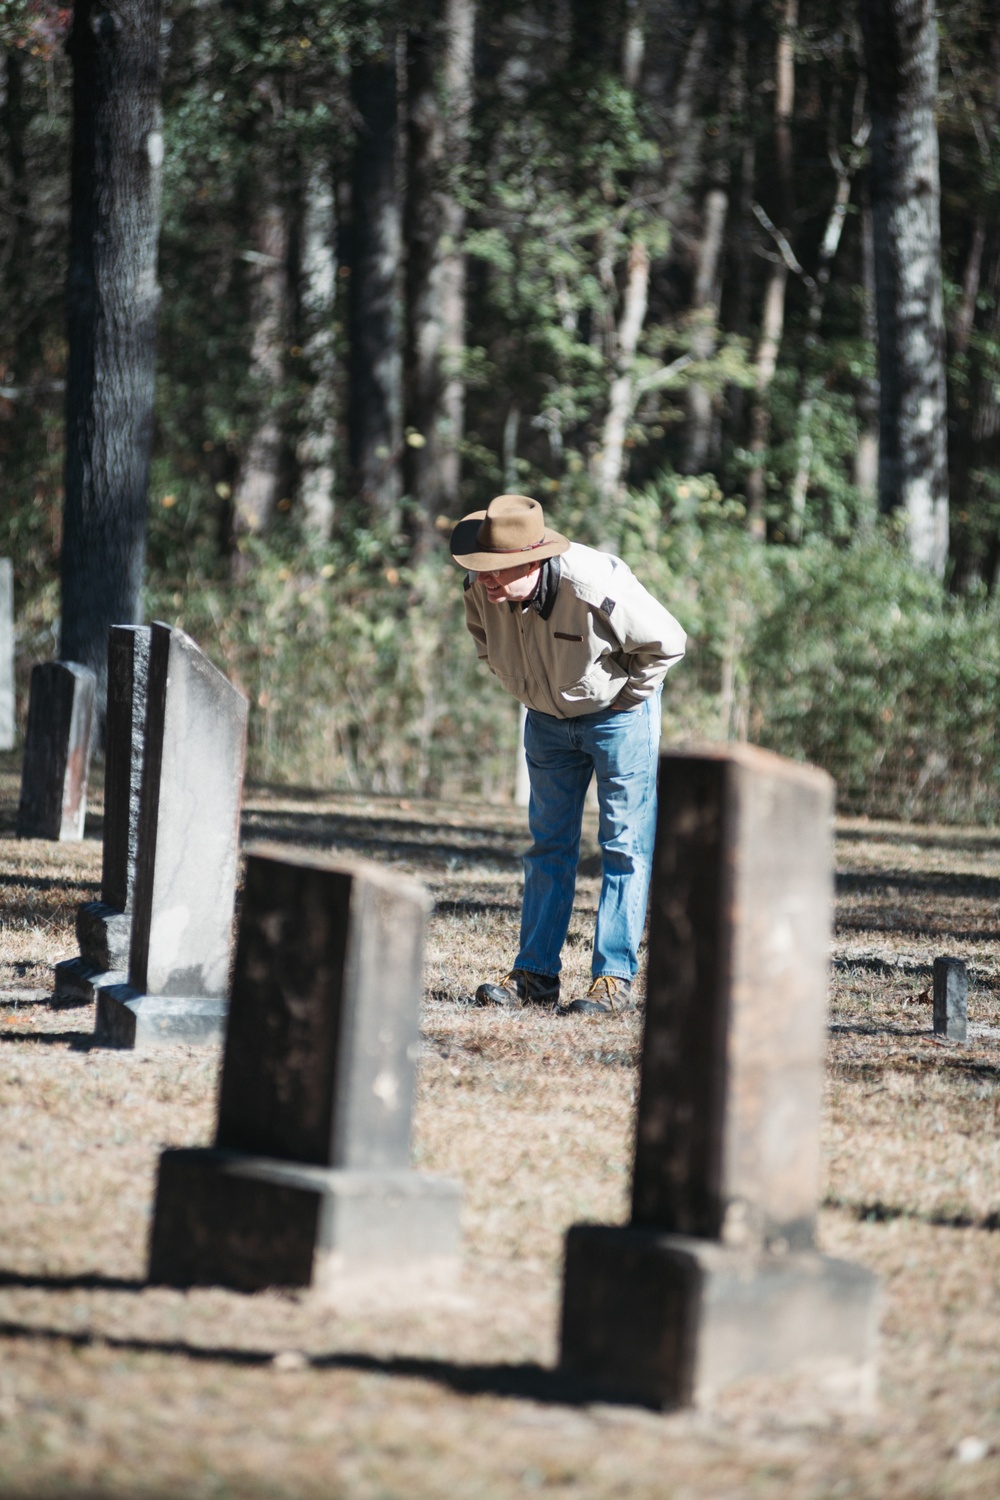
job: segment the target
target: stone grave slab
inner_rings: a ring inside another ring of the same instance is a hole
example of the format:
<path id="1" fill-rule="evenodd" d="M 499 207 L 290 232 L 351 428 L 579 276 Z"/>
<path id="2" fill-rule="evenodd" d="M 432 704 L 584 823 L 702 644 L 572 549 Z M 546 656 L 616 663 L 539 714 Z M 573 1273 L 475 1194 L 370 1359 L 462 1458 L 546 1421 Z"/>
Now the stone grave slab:
<path id="1" fill-rule="evenodd" d="M 658 823 L 652 886 L 647 996 L 630 1224 L 622 1228 L 574 1225 L 567 1239 L 561 1343 L 563 1367 L 608 1392 L 660 1407 L 707 1402 L 726 1385 L 751 1377 L 798 1377 L 838 1406 L 865 1407 L 874 1394 L 879 1289 L 870 1272 L 819 1254 L 814 1247 L 833 878 L 832 839 L 833 783 L 824 773 L 750 747 L 718 746 L 699 752 L 668 752 L 660 758 Z"/>
<path id="2" fill-rule="evenodd" d="M 13 565 L 9 558 L 0 558 L 0 751 L 14 749 L 16 738 L 15 661 L 15 633 L 13 587 Z"/>
<path id="3" fill-rule="evenodd" d="M 344 861 L 259 845 L 249 850 L 220 1087 L 216 1141 L 211 1149 L 168 1150 L 161 1155 L 150 1256 L 150 1281 L 174 1285 L 223 1284 L 249 1291 L 274 1284 L 329 1288 L 343 1272 L 446 1265 L 458 1255 L 460 1190 L 456 1182 L 411 1170 L 409 1155 L 419 1029 L 423 934 L 429 899 L 422 887 L 367 861 Z"/>
<path id="4" fill-rule="evenodd" d="M 173 1041 L 220 1040 L 224 1026 L 238 855 L 238 833 L 247 722 L 247 701 L 184 632 L 156 622 L 150 628 L 145 741 L 138 812 L 127 984 L 103 986 L 98 993 L 95 1039 L 103 1044 L 127 1047 Z"/>
<path id="5" fill-rule="evenodd" d="M 964 1044 L 967 1040 L 967 1011 L 968 977 L 965 963 L 958 958 L 944 956 L 935 958 L 933 965 L 933 1034 Z"/>
<path id="6" fill-rule="evenodd" d="M 16 830 L 18 838 L 40 838 L 62 841 L 75 841 L 83 838 L 96 687 L 96 675 L 86 666 L 70 662 L 55 661 L 36 665 L 31 676 L 28 719 Z"/>
<path id="7" fill-rule="evenodd" d="M 55 965 L 55 1001 L 62 1004 L 92 1004 L 100 988 L 127 982 L 128 974 L 139 806 L 144 751 L 150 627 L 127 625 L 109 629 L 103 850 L 101 900 L 81 904 L 77 911 L 76 928 L 80 954 Z"/>

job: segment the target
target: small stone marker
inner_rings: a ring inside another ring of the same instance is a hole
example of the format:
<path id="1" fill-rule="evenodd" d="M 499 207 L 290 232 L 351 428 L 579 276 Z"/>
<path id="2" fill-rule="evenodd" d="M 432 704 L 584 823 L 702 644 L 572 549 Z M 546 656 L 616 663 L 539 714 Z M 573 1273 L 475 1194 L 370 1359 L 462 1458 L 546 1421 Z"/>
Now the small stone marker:
<path id="1" fill-rule="evenodd" d="M 70 662 L 54 661 L 35 666 L 31 677 L 28 719 L 16 831 L 19 838 L 40 838 L 63 841 L 79 840 L 83 837 L 96 685 L 95 675 L 88 667 Z"/>
<path id="2" fill-rule="evenodd" d="M 561 1359 L 565 1369 L 612 1394 L 660 1407 L 707 1402 L 726 1385 L 755 1376 L 801 1377 L 838 1402 L 862 1407 L 873 1397 L 877 1330 L 877 1280 L 865 1269 L 821 1255 L 813 1247 L 819 1172 L 819 1136 L 832 901 L 832 782 L 826 774 L 750 747 L 723 746 L 700 753 L 669 752 L 661 756 L 644 1041 L 630 1225 L 620 1228 L 577 1224 L 567 1234 Z"/>
<path id="3" fill-rule="evenodd" d="M 99 988 L 127 982 L 132 914 L 132 895 L 135 872 L 138 817 L 144 749 L 150 633 L 149 626 L 112 626 L 109 632 L 103 852 L 101 900 L 82 904 L 77 911 L 77 935 L 81 955 L 55 965 L 55 1001 L 69 1004 L 93 1003 Z"/>
<path id="4" fill-rule="evenodd" d="M 16 738 L 15 687 L 15 636 L 13 598 L 13 567 L 10 559 L 0 557 L 0 752 L 14 748 Z"/>
<path id="5" fill-rule="evenodd" d="M 967 1041 L 967 1006 L 968 980 L 966 966 L 962 960 L 952 957 L 943 956 L 935 958 L 933 965 L 933 1029 L 935 1034 L 963 1044 Z"/>
<path id="6" fill-rule="evenodd" d="M 210 662 L 184 632 L 156 622 L 150 628 L 145 749 L 139 802 L 128 982 L 99 989 L 95 1038 L 101 1043 L 124 1047 L 174 1041 L 210 1041 L 221 1037 L 224 1026 L 237 869 L 239 820 L 247 719 L 247 700 Z"/>
<path id="7" fill-rule="evenodd" d="M 417 1048 L 423 931 L 429 900 L 423 888 L 366 861 L 342 862 L 261 845 L 249 851 L 220 1090 L 215 1148 L 166 1150 L 161 1156 L 150 1257 L 149 1281 L 174 1285 L 221 1284 L 248 1291 L 272 1285 L 330 1287 L 341 1270 L 390 1270 L 399 1275 L 458 1255 L 460 1186 L 449 1180 L 412 1171 L 409 1150 Z"/>

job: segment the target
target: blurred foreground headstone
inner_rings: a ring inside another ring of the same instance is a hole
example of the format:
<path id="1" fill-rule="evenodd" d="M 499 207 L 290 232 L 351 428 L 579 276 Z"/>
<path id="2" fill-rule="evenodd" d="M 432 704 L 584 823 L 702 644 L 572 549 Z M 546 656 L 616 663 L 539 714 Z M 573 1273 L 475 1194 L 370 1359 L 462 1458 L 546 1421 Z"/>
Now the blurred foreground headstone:
<path id="1" fill-rule="evenodd" d="M 0 752 L 14 748 L 16 737 L 15 670 L 15 635 L 13 597 L 13 567 L 10 559 L 0 557 Z"/>
<path id="2" fill-rule="evenodd" d="M 18 837 L 69 841 L 83 838 L 96 686 L 95 673 L 78 663 L 55 661 L 37 665 L 32 672 L 19 808 L 16 829 Z"/>
<path id="3" fill-rule="evenodd" d="M 221 1284 L 248 1291 L 276 1284 L 329 1288 L 341 1271 L 388 1271 L 398 1276 L 451 1261 L 458 1254 L 460 1187 L 451 1180 L 413 1172 L 408 1159 L 419 1031 L 423 930 L 430 899 L 422 887 L 364 861 L 342 862 L 262 847 L 249 851 L 221 1081 L 215 1148 L 166 1150 L 161 1156 L 151 1244 L 150 1281 L 174 1285 Z"/>
<path id="4" fill-rule="evenodd" d="M 754 1377 L 795 1377 L 821 1399 L 861 1409 L 873 1399 L 877 1345 L 877 1281 L 861 1267 L 821 1255 L 814 1248 L 832 891 L 832 782 L 826 774 L 748 747 L 726 746 L 700 754 L 668 753 L 660 759 L 660 801 L 651 904 L 647 1007 L 630 1224 L 622 1228 L 577 1224 L 567 1234 L 561 1360 L 566 1369 L 611 1394 L 660 1407 L 708 1402 L 725 1386 Z"/>
<path id="5" fill-rule="evenodd" d="M 963 961 L 956 957 L 936 957 L 933 964 L 933 1033 L 964 1044 L 967 1040 L 967 1005 L 968 979 L 966 967 Z"/>
<path id="6" fill-rule="evenodd" d="M 139 805 L 127 984 L 105 986 L 98 991 L 95 1038 L 108 1045 L 128 1047 L 171 1041 L 206 1041 L 220 1038 L 224 1027 L 237 868 L 238 834 L 247 720 L 247 700 L 181 631 L 155 622 L 150 629 L 145 745 Z"/>
<path id="7" fill-rule="evenodd" d="M 143 762 L 150 635 L 149 626 L 112 626 L 109 632 L 103 851 L 101 901 L 83 903 L 77 910 L 77 935 L 81 955 L 55 965 L 55 1000 L 62 1003 L 92 1003 L 100 987 L 127 982 L 128 971 L 139 808 Z"/>

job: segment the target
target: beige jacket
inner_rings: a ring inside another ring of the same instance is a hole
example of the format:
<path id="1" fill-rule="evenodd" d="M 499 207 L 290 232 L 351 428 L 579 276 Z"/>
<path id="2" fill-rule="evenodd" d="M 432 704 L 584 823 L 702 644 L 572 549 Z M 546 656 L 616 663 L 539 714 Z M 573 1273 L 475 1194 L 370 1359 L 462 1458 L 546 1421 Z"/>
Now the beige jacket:
<path id="1" fill-rule="evenodd" d="M 574 542 L 566 552 L 545 564 L 539 597 L 527 606 L 489 603 L 483 585 L 468 574 L 465 592 L 466 623 L 476 642 L 478 653 L 509 693 L 530 708 L 562 719 L 595 712 L 610 706 L 634 707 L 655 693 L 669 668 L 684 655 L 686 634 L 674 617 L 658 603 L 620 559 Z"/>

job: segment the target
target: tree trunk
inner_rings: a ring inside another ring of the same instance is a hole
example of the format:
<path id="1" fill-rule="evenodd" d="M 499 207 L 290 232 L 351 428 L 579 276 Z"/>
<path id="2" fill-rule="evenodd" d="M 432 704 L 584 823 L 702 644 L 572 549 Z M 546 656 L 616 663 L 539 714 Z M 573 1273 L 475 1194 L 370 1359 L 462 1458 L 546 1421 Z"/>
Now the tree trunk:
<path id="1" fill-rule="evenodd" d="M 970 350 L 964 398 L 955 413 L 956 425 L 951 467 L 952 501 L 950 552 L 952 564 L 950 584 L 954 591 L 963 592 L 979 579 L 990 588 L 994 587 L 998 535 L 995 479 L 1000 438 L 1000 406 L 996 400 L 997 370 L 993 353 L 1000 338 L 1000 225 L 995 212 L 984 222 L 978 281 L 983 294 L 979 327 L 980 339 Z"/>
<path id="2" fill-rule="evenodd" d="M 446 38 L 445 67 L 445 150 L 452 177 L 444 199 L 441 250 L 441 353 L 444 379 L 439 440 L 441 497 L 447 513 L 454 517 L 460 502 L 460 454 L 464 433 L 465 387 L 462 367 L 466 344 L 466 259 L 463 246 L 467 211 L 457 190 L 469 155 L 474 83 L 474 42 L 476 19 L 476 0 L 445 0 L 444 19 Z"/>
<path id="3" fill-rule="evenodd" d="M 879 504 L 883 513 L 899 512 L 906 518 L 909 549 L 914 561 L 943 577 L 948 548 L 948 495 L 944 337 L 940 253 L 940 191 L 937 130 L 933 113 L 937 87 L 937 36 L 935 15 L 930 0 L 862 0 L 861 10 L 869 84 L 872 125 L 871 190 L 874 234 L 880 392 Z"/>
<path id="4" fill-rule="evenodd" d="M 766 493 L 765 461 L 770 439 L 769 389 L 776 369 L 784 325 L 785 299 L 789 269 L 784 249 L 781 245 L 766 286 L 760 334 L 755 361 L 754 401 L 751 410 L 749 448 L 753 462 L 745 480 L 749 530 L 753 536 L 763 540 L 766 532 L 764 505 Z M 787 244 L 793 216 L 792 136 L 791 125 L 794 106 L 794 34 L 798 17 L 798 0 L 785 0 L 776 50 L 775 148 L 779 198 L 778 230 Z"/>
<path id="5" fill-rule="evenodd" d="M 102 721 L 106 706 L 108 628 L 140 620 L 145 548 L 145 525 L 152 428 L 156 331 L 159 297 L 156 270 L 162 137 L 160 129 L 161 42 L 159 0 L 78 0 L 68 47 L 73 65 L 73 128 L 70 237 L 67 294 L 68 347 L 64 530 L 61 564 L 61 657 L 87 665 L 97 674 L 99 715 Z"/>
<path id="6" fill-rule="evenodd" d="M 352 180 L 353 223 L 349 305 L 350 361 L 349 437 L 351 465 L 359 496 L 374 517 L 396 521 L 401 494 L 402 372 L 400 329 L 400 219 L 397 189 L 397 99 L 395 37 L 390 37 L 379 55 L 365 59 L 352 67 L 351 90 L 357 121 Z"/>
<path id="7" fill-rule="evenodd" d="M 838 250 L 848 209 L 853 178 L 861 159 L 861 152 L 867 140 L 869 128 L 864 112 L 864 92 L 860 84 L 855 93 L 850 150 L 841 153 L 837 140 L 840 88 L 833 89 L 828 130 L 830 160 L 836 176 L 836 189 L 820 247 L 815 277 L 806 279 L 809 301 L 802 374 L 796 417 L 796 472 L 792 484 L 790 500 L 789 538 L 796 543 L 802 539 L 812 462 L 812 414 L 822 388 L 822 378 L 818 363 L 822 317 L 833 262 Z"/>
<path id="8" fill-rule="evenodd" d="M 877 376 L 862 376 L 857 401 L 858 441 L 854 464 L 853 482 L 873 514 L 877 496 L 879 436 L 878 416 L 879 410 L 879 390 Z M 862 250 L 862 333 L 870 349 L 877 350 L 877 333 L 875 307 L 875 279 L 874 246 L 871 209 L 866 180 L 862 195 L 861 222 Z"/>
<path id="9" fill-rule="evenodd" d="M 692 306 L 697 319 L 693 333 L 691 351 L 694 360 L 705 361 L 712 357 L 717 341 L 719 286 L 719 272 L 729 200 L 727 191 L 718 186 L 707 191 L 703 211 L 703 231 L 699 251 Z M 713 398 L 708 388 L 699 381 L 692 381 L 687 390 L 687 432 L 681 472 L 696 474 L 704 471 L 710 450 L 714 409 Z"/>
<path id="10" fill-rule="evenodd" d="M 336 443 L 336 356 L 334 318 L 337 266 L 335 247 L 335 196 L 330 165 L 325 161 L 314 161 L 304 188 L 305 199 L 302 220 L 302 243 L 299 274 L 299 344 L 312 381 L 303 405 L 303 434 L 295 450 L 299 469 L 299 495 L 305 532 L 318 542 L 329 542 L 333 529 Z"/>
<path id="11" fill-rule="evenodd" d="M 32 309 L 26 306 L 26 272 L 30 251 L 29 217 L 30 203 L 25 143 L 28 121 L 23 96 L 23 63 L 19 51 L 12 47 L 4 55 L 5 72 L 3 93 L 0 99 L 0 126 L 6 141 L 6 193 L 9 225 L 2 253 L 7 310 L 4 337 L 13 385 L 22 386 L 32 381 L 39 352 L 38 325 Z"/>
<path id="12" fill-rule="evenodd" d="M 256 402 L 251 428 L 242 454 L 232 501 L 234 539 L 263 533 L 269 527 L 279 495 L 283 444 L 282 424 L 278 408 L 289 322 L 288 248 L 287 212 L 282 184 L 276 174 L 259 186 L 259 199 L 252 232 L 253 248 L 243 254 L 251 269 L 250 315 L 253 331 L 250 355 L 250 380 Z"/>
<path id="13" fill-rule="evenodd" d="M 406 415 L 403 467 L 405 490 L 416 504 L 409 519 L 415 559 L 426 554 L 439 534 L 434 525 L 438 513 L 458 503 L 459 449 L 463 419 L 463 389 L 458 367 L 464 345 L 464 259 L 461 249 L 465 212 L 456 191 L 456 174 L 467 156 L 474 15 L 472 0 L 447 0 L 442 8 L 440 36 L 424 31 L 409 32 L 407 78 L 407 131 L 408 163 L 404 234 L 407 256 L 406 343 L 404 359 Z"/>
<path id="14" fill-rule="evenodd" d="M 645 245 L 637 238 L 630 248 L 622 314 L 617 331 L 613 375 L 600 449 L 596 457 L 594 476 L 604 515 L 608 517 L 617 498 L 624 466 L 624 450 L 628 422 L 633 410 L 634 398 L 633 366 L 648 304 L 649 258 Z"/>

